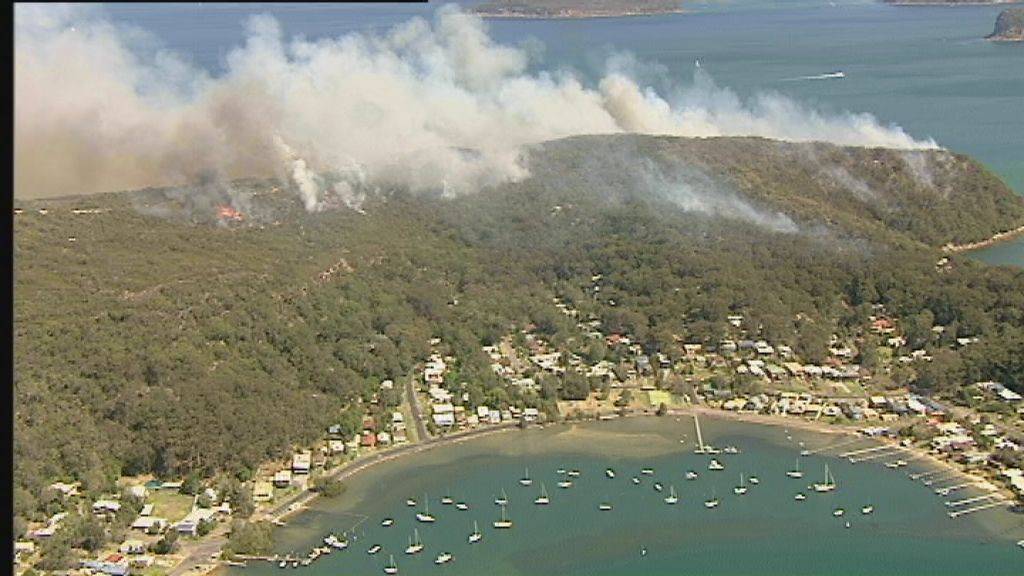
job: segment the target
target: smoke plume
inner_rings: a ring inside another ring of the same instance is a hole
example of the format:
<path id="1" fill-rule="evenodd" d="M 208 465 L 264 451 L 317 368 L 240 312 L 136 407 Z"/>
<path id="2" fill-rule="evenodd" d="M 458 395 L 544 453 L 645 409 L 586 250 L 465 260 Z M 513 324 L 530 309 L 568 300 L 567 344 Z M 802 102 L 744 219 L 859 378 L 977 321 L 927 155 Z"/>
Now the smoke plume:
<path id="1" fill-rule="evenodd" d="M 916 141 L 896 126 L 884 126 L 867 113 L 826 116 L 779 95 L 763 94 L 746 102 L 699 71 L 692 85 L 657 91 L 617 58 L 603 79 L 592 85 L 570 72 L 526 72 L 536 49 L 498 44 L 488 34 L 484 22 L 449 5 L 438 10 L 431 22 L 417 18 L 380 34 L 353 34 L 322 40 L 286 39 L 274 18 L 260 14 L 247 19 L 245 41 L 227 54 L 225 72 L 215 78 L 161 49 L 142 31 L 115 26 L 95 7 L 18 4 L 15 13 L 15 196 L 43 197 L 191 183 L 210 173 L 219 177 L 274 176 L 291 183 L 309 211 L 321 210 L 330 194 L 357 209 L 370 185 L 396 184 L 415 190 L 461 194 L 528 175 L 520 155 L 521 146 L 572 135 L 629 132 L 690 136 L 753 135 L 793 141 L 821 140 L 846 145 L 934 149 L 933 141 Z"/>

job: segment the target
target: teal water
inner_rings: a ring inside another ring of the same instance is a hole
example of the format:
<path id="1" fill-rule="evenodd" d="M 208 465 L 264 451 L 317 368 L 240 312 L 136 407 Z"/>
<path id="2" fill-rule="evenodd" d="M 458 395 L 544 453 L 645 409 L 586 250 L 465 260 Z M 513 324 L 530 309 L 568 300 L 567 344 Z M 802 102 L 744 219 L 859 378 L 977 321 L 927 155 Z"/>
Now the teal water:
<path id="1" fill-rule="evenodd" d="M 854 465 L 844 460 L 813 455 L 800 459 L 805 478 L 797 480 L 784 476 L 798 457 L 801 441 L 810 449 L 840 441 L 794 430 L 789 441 L 782 429 L 702 418 L 706 441 L 740 447 L 741 454 L 716 456 L 727 468 L 717 472 L 706 469 L 710 457 L 693 455 L 693 426 L 690 418 L 646 418 L 623 421 L 508 432 L 380 465 L 349 481 L 349 491 L 336 502 L 318 502 L 316 509 L 277 533 L 279 552 L 305 552 L 328 532 L 352 529 L 357 538 L 350 547 L 297 570 L 308 575 L 380 573 L 391 552 L 403 574 L 681 574 L 1019 574 L 1024 564 L 1024 552 L 1012 542 L 1024 536 L 1024 518 L 1004 512 L 989 511 L 957 519 L 947 518 L 943 500 L 922 484 L 877 462 Z M 504 489 L 508 493 L 513 530 L 495 530 L 490 525 L 500 514 L 492 499 Z M 426 492 L 437 523 L 429 525 L 416 522 L 406 498 L 423 499 Z M 815 494 L 806 486 L 823 478 L 827 461 L 839 486 L 833 494 Z M 559 489 L 557 468 L 582 470 L 573 488 Z M 760 477 L 743 497 L 731 493 L 742 472 Z M 417 527 L 426 551 L 411 558 L 402 552 Z M 261 562 L 235 572 L 250 575 L 280 573 L 278 566 Z M 447 492 L 470 505 L 468 512 L 439 504 Z M 552 500 L 547 507 L 532 504 L 543 481 Z M 465 541 L 476 519 L 484 540 L 472 546 Z M 432 559 L 443 550 L 456 557 L 448 566 L 435 567 Z M 673 484 L 681 501 L 672 507 L 662 501 Z M 714 491 L 722 505 L 708 511 L 702 503 Z M 528 488 L 517 484 L 527 466 L 535 483 Z M 366 555 L 366 549 L 377 542 L 385 548 L 377 556 Z M 596 508 L 601 501 L 611 501 L 615 509 L 605 513 Z M 690 482 L 683 477 L 688 468 L 698 471 L 699 479 Z M 865 517 L 859 509 L 870 502 L 877 510 Z M 379 524 L 383 517 L 395 518 L 395 525 L 386 529 Z M 801 503 L 792 498 L 799 489 L 809 496 Z M 614 480 L 603 475 L 609 465 L 617 471 Z M 843 518 L 832 517 L 836 506 L 847 510 Z M 653 477 L 640 474 L 643 467 L 653 467 Z M 654 481 L 665 485 L 662 494 L 652 488 Z M 639 487 L 631 483 L 631 476 L 642 478 Z"/>

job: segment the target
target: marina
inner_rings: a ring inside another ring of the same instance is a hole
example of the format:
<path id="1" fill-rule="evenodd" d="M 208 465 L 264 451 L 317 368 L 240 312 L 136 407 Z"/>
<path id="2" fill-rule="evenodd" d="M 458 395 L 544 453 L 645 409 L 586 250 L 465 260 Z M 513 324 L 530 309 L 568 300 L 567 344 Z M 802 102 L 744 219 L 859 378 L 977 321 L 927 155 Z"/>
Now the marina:
<path id="1" fill-rule="evenodd" d="M 721 444 L 739 448 L 739 453 L 730 456 L 730 468 L 738 468 L 730 483 L 748 488 L 744 496 L 719 499 L 720 475 L 693 478 L 680 492 L 675 485 L 708 458 L 678 446 L 678 433 L 669 434 L 664 452 L 629 457 L 567 452 L 556 441 L 560 436 L 556 429 L 530 433 L 550 439 L 551 453 L 540 452 L 528 460 L 533 493 L 527 488 L 523 498 L 511 498 L 502 487 L 525 477 L 522 463 L 502 463 L 491 453 L 500 444 L 486 441 L 459 447 L 457 451 L 477 460 L 472 473 L 440 475 L 435 482 L 397 473 L 397 485 L 378 488 L 372 477 L 352 485 L 352 493 L 381 495 L 358 506 L 357 511 L 371 517 L 365 534 L 358 534 L 367 547 L 381 545 L 375 554 L 343 552 L 303 563 L 304 556 L 290 553 L 284 566 L 327 576 L 319 566 L 329 567 L 329 573 L 380 573 L 390 555 L 404 556 L 402 573 L 429 573 L 432 569 L 466 575 L 488 571 L 489 557 L 508 563 L 530 549 L 540 560 L 570 545 L 600 555 L 600 550 L 632 547 L 632 557 L 650 564 L 645 573 L 669 575 L 675 563 L 702 558 L 686 552 L 696 546 L 718 546 L 708 538 L 709 530 L 729 530 L 757 551 L 739 558 L 751 558 L 788 535 L 770 527 L 780 520 L 798 531 L 790 537 L 813 543 L 831 530 L 852 530 L 870 550 L 883 550 L 894 542 L 864 528 L 900 522 L 900 510 L 908 506 L 929 512 L 918 533 L 942 535 L 943 542 L 961 537 L 958 526 L 973 526 L 976 518 L 998 513 L 1007 505 L 998 495 L 970 496 L 945 506 L 923 482 L 883 483 L 889 472 L 880 460 L 852 466 L 847 459 L 829 455 L 794 458 L 794 447 L 733 435 Z M 834 486 L 827 494 L 795 492 L 793 484 L 766 479 L 809 466 L 819 469 L 815 483 Z M 416 523 L 415 514 L 426 512 L 429 493 L 450 493 L 471 508 L 459 513 L 453 505 L 433 513 L 436 523 Z M 673 529 L 660 532 L 616 533 L 615 541 L 600 540 L 600 531 L 638 522 L 653 522 Z M 569 575 L 617 573 L 577 556 Z M 628 439 L 628 430 L 661 429 L 662 421 L 616 423 Z M 552 500 L 545 485 L 574 478 L 573 489 Z M 664 485 L 664 492 L 635 489 L 634 476 Z M 504 500 L 492 516 L 473 517 L 490 500 Z M 354 534 L 348 526 L 333 523 L 329 532 L 351 540 Z M 539 561 L 512 571 L 508 574 L 543 573 Z M 423 493 L 414 510 L 404 507 L 404 494 Z M 930 550 L 952 566 L 959 566 L 941 546 Z M 379 525 L 384 518 L 412 530 L 397 532 Z M 245 576 L 265 565 L 277 571 L 276 563 L 249 562 Z M 284 539 L 279 545 L 285 550 L 302 549 L 301 542 Z M 702 429 L 743 430 L 744 426 L 707 426 L 701 421 Z M 321 522 L 308 514 L 294 518 L 293 523 Z M 816 566 L 813 553 L 802 553 L 800 562 Z M 936 482 L 936 488 L 956 487 L 956 479 Z M 622 448 L 611 447 L 624 453 L 634 444 L 624 438 Z M 1017 536 L 1006 545 L 1018 556 Z M 790 431 L 793 442 L 808 438 L 797 431 Z M 751 477 L 766 478 L 757 486 L 752 486 Z M 856 548 L 850 553 L 868 553 L 868 548 Z M 536 501 L 548 494 L 548 506 Z M 619 471 L 613 478 L 603 473 L 608 470 Z M 560 546 L 544 553 L 554 541 Z"/>

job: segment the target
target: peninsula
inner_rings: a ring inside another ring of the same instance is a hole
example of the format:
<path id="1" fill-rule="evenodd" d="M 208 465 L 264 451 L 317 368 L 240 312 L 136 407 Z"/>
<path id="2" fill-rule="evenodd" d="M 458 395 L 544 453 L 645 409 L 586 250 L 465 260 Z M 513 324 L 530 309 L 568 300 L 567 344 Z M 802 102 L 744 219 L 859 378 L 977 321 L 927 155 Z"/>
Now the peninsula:
<path id="1" fill-rule="evenodd" d="M 996 20 L 993 32 L 986 39 L 1003 42 L 1019 42 L 1024 41 L 1024 8 L 1009 8 L 1001 12 L 998 16 Z"/>
<path id="2" fill-rule="evenodd" d="M 486 18 L 574 19 L 589 18 L 641 16 L 683 12 L 680 0 L 498 0 L 491 0 L 474 7 L 471 12 Z"/>
<path id="3" fill-rule="evenodd" d="M 949 6 L 962 5 L 984 5 L 1007 4 L 1011 4 L 1019 2 L 1021 0 L 882 0 L 888 4 L 903 6 L 924 6 L 945 5 Z"/>

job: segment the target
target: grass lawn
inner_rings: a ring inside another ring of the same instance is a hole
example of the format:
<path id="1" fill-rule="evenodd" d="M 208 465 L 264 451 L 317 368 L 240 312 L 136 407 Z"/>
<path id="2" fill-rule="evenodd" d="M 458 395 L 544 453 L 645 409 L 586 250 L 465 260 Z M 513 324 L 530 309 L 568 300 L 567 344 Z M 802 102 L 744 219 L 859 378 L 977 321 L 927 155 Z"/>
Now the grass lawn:
<path id="1" fill-rule="evenodd" d="M 647 397 L 649 406 L 656 408 L 663 403 L 667 406 L 671 406 L 674 404 L 672 396 L 669 392 L 661 390 L 657 390 L 653 391 L 647 391 Z"/>
<path id="2" fill-rule="evenodd" d="M 172 523 L 182 519 L 191 511 L 193 503 L 193 497 L 168 490 L 153 490 L 147 498 L 147 503 L 154 504 L 153 515 L 165 518 Z"/>

